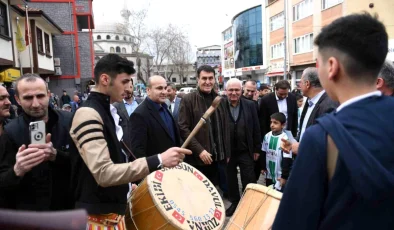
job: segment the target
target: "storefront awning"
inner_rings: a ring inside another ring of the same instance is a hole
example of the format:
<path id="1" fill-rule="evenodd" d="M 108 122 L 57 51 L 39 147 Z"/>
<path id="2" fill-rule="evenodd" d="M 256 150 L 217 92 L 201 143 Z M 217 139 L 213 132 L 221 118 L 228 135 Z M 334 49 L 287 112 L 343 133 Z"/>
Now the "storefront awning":
<path id="1" fill-rule="evenodd" d="M 10 68 L 10 69 L 5 70 L 2 72 L 0 72 L 0 82 L 12 82 L 18 79 L 21 75 L 20 71 L 15 69 Z"/>
<path id="2" fill-rule="evenodd" d="M 282 72 L 268 72 L 265 76 L 269 77 L 282 76 L 285 74 Z M 288 72 L 287 73 L 288 75 Z"/>

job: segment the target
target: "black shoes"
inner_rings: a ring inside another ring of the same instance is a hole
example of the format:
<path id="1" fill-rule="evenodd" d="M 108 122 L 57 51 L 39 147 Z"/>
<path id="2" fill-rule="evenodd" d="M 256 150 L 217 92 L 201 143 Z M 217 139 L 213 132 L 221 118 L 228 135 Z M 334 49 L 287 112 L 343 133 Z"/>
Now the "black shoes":
<path id="1" fill-rule="evenodd" d="M 237 207 L 238 203 L 232 203 L 230 207 L 226 210 L 226 216 L 229 217 L 233 215 Z"/>

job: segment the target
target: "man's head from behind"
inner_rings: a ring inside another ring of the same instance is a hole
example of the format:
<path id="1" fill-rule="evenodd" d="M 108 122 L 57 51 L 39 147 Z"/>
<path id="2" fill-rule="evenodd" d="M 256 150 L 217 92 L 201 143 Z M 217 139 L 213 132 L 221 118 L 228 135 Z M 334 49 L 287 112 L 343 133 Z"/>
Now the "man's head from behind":
<path id="1" fill-rule="evenodd" d="M 175 86 L 175 84 L 171 83 L 170 82 L 167 86 L 167 95 L 168 99 L 172 102 L 175 98 L 177 90 Z"/>
<path id="2" fill-rule="evenodd" d="M 16 81 L 16 85 L 15 98 L 22 108 L 25 113 L 33 118 L 39 120 L 44 118 L 47 116 L 48 112 L 49 99 L 50 97 L 46 83 L 39 75 L 33 74 L 27 73 L 29 74 L 25 74 Z"/>
<path id="3" fill-rule="evenodd" d="M 9 117 L 10 115 L 10 109 L 11 103 L 9 99 L 9 93 L 8 93 L 6 88 L 5 87 L 0 85 L 0 122 L 4 120 L 4 119 Z"/>
<path id="4" fill-rule="evenodd" d="M 244 89 L 243 94 L 243 95 L 249 99 L 253 99 L 253 97 L 257 90 L 257 85 L 256 81 L 252 80 L 249 80 L 245 82 L 243 89 Z"/>
<path id="5" fill-rule="evenodd" d="M 275 85 L 276 94 L 279 99 L 279 100 L 283 100 L 283 99 L 287 98 L 290 88 L 290 83 L 286 80 L 280 80 L 282 81 L 278 81 Z"/>
<path id="6" fill-rule="evenodd" d="M 387 54 L 388 46 L 388 36 L 383 24 L 375 18 L 368 14 L 353 14 L 338 19 L 322 29 L 321 33 L 315 38 L 315 43 L 318 47 L 318 69 L 320 81 L 322 85 L 332 99 L 338 101 L 338 94 L 344 94 L 351 88 L 356 90 L 367 87 L 372 88 L 375 86 L 378 74 Z"/>
<path id="7" fill-rule="evenodd" d="M 149 78 L 147 82 L 147 93 L 149 98 L 156 103 L 160 104 L 165 103 L 165 102 L 167 98 L 167 83 L 165 79 L 161 76 L 156 75 Z"/>
<path id="8" fill-rule="evenodd" d="M 130 88 L 131 80 L 131 75 L 135 73 L 134 64 L 130 61 L 115 54 L 108 54 L 99 60 L 96 65 L 94 71 L 96 86 L 100 92 L 110 96 L 112 102 L 118 102 L 122 101 L 125 90 Z"/>
<path id="9" fill-rule="evenodd" d="M 386 60 L 381 69 L 380 73 L 379 73 L 376 86 L 378 90 L 379 90 L 385 95 L 389 96 L 393 95 L 394 91 L 394 64 L 388 60 Z"/>
<path id="10" fill-rule="evenodd" d="M 322 87 L 319 80 L 317 68 L 311 67 L 304 69 L 301 79 L 300 84 L 300 86 L 301 90 L 304 96 L 309 97 L 311 97 L 311 92 L 315 90 L 322 90 Z"/>
<path id="11" fill-rule="evenodd" d="M 197 81 L 200 91 L 207 94 L 211 92 L 214 86 L 215 80 L 215 71 L 211 66 L 207 65 L 202 65 L 204 66 L 200 66 L 197 71 Z"/>

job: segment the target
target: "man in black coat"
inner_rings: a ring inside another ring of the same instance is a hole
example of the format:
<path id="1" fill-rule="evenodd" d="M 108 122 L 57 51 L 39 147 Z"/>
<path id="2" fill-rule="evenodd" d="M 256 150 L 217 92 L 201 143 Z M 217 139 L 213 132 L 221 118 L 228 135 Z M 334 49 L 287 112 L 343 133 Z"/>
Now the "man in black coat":
<path id="1" fill-rule="evenodd" d="M 240 96 L 242 93 L 242 82 L 234 77 L 227 82 L 226 90 L 228 98 L 227 104 L 228 111 L 230 132 L 231 154 L 227 167 L 227 178 L 229 189 L 229 200 L 233 203 L 226 211 L 226 216 L 232 216 L 240 200 L 238 181 L 237 173 L 238 174 L 237 166 L 239 166 L 241 175 L 242 189 L 244 191 L 248 183 L 256 183 L 256 179 L 254 169 L 254 161 L 258 160 L 261 147 L 261 139 L 256 104 L 252 101 Z"/>
<path id="2" fill-rule="evenodd" d="M 180 147 L 180 139 L 179 128 L 167 106 L 166 102 L 167 96 L 167 84 L 164 78 L 160 76 L 153 76 L 148 79 L 147 90 L 148 96 L 137 108 L 132 114 L 130 118 L 130 134 L 131 150 L 137 158 L 144 157 L 148 157 L 163 152 L 172 147 Z"/>
<path id="3" fill-rule="evenodd" d="M 49 107 L 49 96 L 47 87 L 45 81 L 37 75 L 33 74 L 26 74 L 16 81 L 16 98 L 23 110 L 23 114 L 6 125 L 3 135 L 0 138 L 0 187 L 1 195 L 0 207 L 9 209 L 43 211 L 49 211 L 70 209 L 74 208 L 70 191 L 70 183 L 71 165 L 69 157 L 69 146 L 71 142 L 69 131 L 71 123 L 72 114 L 62 111 L 54 110 Z M 46 135 L 46 144 L 31 144 L 29 132 L 29 122 L 41 120 L 45 121 Z"/>
<path id="4" fill-rule="evenodd" d="M 322 87 L 318 76 L 318 72 L 316 68 L 311 67 L 304 70 L 301 78 L 300 85 L 303 95 L 308 98 L 305 104 L 301 114 L 300 123 L 300 130 L 296 138 L 298 142 L 292 142 L 292 153 L 297 155 L 299 143 L 302 139 L 304 133 L 306 129 L 312 125 L 316 124 L 317 119 L 325 114 L 333 111 L 337 108 L 339 104 L 330 99 L 325 91 Z M 284 141 L 285 145 L 291 144 L 288 141 Z"/>
<path id="5" fill-rule="evenodd" d="M 270 116 L 275 113 L 279 112 L 284 113 L 287 119 L 286 130 L 290 130 L 295 138 L 297 134 L 298 118 L 298 108 L 296 98 L 294 94 L 289 93 L 290 85 L 287 80 L 282 80 L 275 84 L 275 92 L 269 94 L 265 96 L 261 99 L 260 108 L 260 118 L 261 136 L 264 137 L 266 133 L 270 132 Z"/>

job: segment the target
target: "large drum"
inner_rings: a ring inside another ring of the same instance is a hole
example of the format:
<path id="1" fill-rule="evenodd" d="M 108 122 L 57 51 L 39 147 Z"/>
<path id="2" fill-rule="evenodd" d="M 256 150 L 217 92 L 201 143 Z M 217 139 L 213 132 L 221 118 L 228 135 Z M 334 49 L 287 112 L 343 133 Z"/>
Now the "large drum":
<path id="1" fill-rule="evenodd" d="M 262 185 L 254 184 L 249 184 L 246 189 L 244 194 L 234 214 L 225 229 L 232 230 L 266 230 L 271 229 L 273 223 L 277 212 L 279 207 L 280 201 L 282 197 L 282 193 L 275 190 Z"/>
<path id="2" fill-rule="evenodd" d="M 154 172 L 147 176 L 144 180 L 133 193 L 129 200 L 129 207 L 126 213 L 126 225 L 127 229 L 152 230 L 167 229 L 165 230 L 178 229 L 222 229 L 225 218 L 225 210 L 223 202 L 220 195 L 213 184 L 199 171 L 186 163 L 182 163 L 175 168 L 167 168 Z"/>

